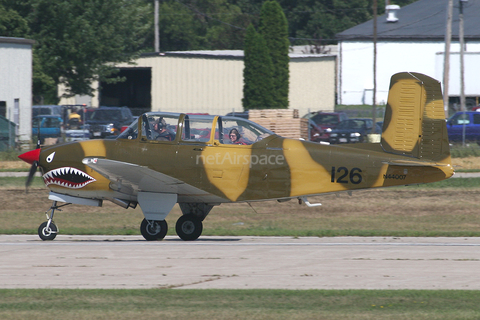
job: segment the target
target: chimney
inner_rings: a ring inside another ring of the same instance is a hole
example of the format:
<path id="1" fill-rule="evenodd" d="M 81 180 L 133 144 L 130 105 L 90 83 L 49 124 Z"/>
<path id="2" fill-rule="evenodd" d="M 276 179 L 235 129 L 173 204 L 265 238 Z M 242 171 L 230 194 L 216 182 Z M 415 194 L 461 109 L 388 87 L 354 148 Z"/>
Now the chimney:
<path id="1" fill-rule="evenodd" d="M 399 20 L 396 15 L 397 12 L 400 8 L 400 6 L 396 5 L 387 5 L 385 9 L 387 14 L 387 19 L 386 17 L 387 22 L 392 23 L 396 22 Z"/>

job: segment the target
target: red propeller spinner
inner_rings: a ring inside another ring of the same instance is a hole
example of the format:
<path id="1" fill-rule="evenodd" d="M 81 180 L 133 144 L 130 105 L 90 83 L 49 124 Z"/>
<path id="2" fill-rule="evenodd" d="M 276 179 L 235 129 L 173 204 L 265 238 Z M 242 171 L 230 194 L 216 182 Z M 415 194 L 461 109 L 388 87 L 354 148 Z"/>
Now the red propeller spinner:
<path id="1" fill-rule="evenodd" d="M 39 148 L 24 153 L 18 156 L 20 159 L 30 164 L 32 164 L 39 161 L 39 158 L 41 149 Z"/>

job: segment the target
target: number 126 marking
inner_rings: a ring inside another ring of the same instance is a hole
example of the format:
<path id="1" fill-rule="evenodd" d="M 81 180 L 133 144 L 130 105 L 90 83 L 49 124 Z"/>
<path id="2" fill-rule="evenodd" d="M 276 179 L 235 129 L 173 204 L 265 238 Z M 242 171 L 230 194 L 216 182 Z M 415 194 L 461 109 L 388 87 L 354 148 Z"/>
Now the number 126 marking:
<path id="1" fill-rule="evenodd" d="M 362 177 L 361 173 L 363 171 L 359 168 L 353 168 L 350 170 L 346 167 L 341 167 L 337 168 L 332 166 L 331 171 L 331 182 L 334 183 L 347 183 L 358 184 L 362 182 Z"/>

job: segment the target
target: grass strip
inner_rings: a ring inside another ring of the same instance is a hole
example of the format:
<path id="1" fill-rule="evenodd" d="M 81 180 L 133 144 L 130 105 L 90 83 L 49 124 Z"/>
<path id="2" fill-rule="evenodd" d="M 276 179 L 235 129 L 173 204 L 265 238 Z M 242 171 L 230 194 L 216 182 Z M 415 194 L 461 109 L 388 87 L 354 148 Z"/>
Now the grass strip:
<path id="1" fill-rule="evenodd" d="M 26 183 L 27 177 L 0 177 L 0 188 L 24 188 Z M 30 187 L 33 188 L 46 188 L 42 177 L 36 176 L 35 176 Z"/>
<path id="2" fill-rule="evenodd" d="M 83 319 L 132 319 L 136 318 L 147 319 L 206 319 L 210 320 L 223 319 L 445 319 L 480 319 L 480 291 L 442 290 L 259 290 L 219 290 L 215 289 L 199 290 L 195 289 L 181 290 L 166 289 L 104 290 L 32 289 L 0 289 L 0 319 L 68 319 L 72 320 Z"/>

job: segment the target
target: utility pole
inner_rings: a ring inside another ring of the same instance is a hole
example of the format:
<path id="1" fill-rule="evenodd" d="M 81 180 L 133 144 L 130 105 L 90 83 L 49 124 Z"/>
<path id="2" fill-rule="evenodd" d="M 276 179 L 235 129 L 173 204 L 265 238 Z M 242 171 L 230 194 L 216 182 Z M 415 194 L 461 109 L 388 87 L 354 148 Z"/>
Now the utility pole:
<path id="1" fill-rule="evenodd" d="M 377 0 L 373 0 L 373 13 L 374 17 L 373 24 L 373 50 L 374 48 L 373 57 L 373 92 L 372 113 L 372 117 L 373 121 L 372 132 L 370 133 L 375 134 L 376 122 L 376 84 L 377 50 Z"/>
<path id="2" fill-rule="evenodd" d="M 154 42 L 155 52 L 160 52 L 160 44 L 159 25 L 159 0 L 154 0 L 154 32 L 155 30 L 154 34 L 155 38 Z"/>
<path id="3" fill-rule="evenodd" d="M 463 4 L 469 0 L 459 0 L 459 32 L 460 54 L 460 97 L 461 111 L 464 112 L 466 111 L 465 104 L 465 99 L 464 76 L 464 27 L 463 8 Z M 465 146 L 465 122 L 463 128 L 462 141 L 462 145 Z"/>
<path id="4" fill-rule="evenodd" d="M 447 9 L 447 18 L 445 38 L 444 66 L 443 83 L 444 89 L 443 93 L 445 117 L 448 118 L 449 108 L 449 72 L 450 64 L 449 66 L 451 41 L 452 27 L 453 4 L 453 0 L 448 0 Z"/>

